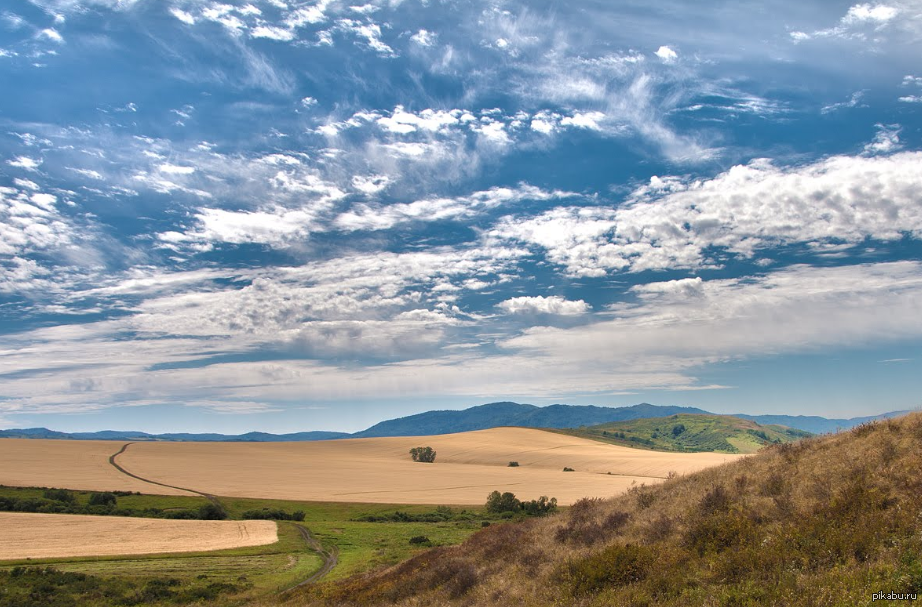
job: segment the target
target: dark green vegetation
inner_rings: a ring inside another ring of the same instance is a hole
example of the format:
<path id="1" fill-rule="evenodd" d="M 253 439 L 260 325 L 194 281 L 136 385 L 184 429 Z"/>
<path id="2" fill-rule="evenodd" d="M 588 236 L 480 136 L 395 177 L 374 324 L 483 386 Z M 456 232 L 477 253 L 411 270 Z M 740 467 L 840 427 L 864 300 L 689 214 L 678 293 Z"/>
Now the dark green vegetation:
<path id="1" fill-rule="evenodd" d="M 556 430 L 561 433 L 621 445 L 668 451 L 697 452 L 752 453 L 767 445 L 787 443 L 811 436 L 808 432 L 780 426 L 770 425 L 762 426 L 752 421 L 728 416 L 677 414 L 670 417 L 642 419 L 604 424 L 576 429 Z"/>
<path id="2" fill-rule="evenodd" d="M 875 592 L 922 593 L 922 414 L 911 414 L 899 419 L 870 423 L 849 432 L 772 445 L 753 456 L 650 487 L 641 486 L 611 500 L 583 499 L 563 514 L 481 529 L 460 546 L 436 547 L 392 568 L 301 591 L 305 605 L 465 605 L 535 607 L 548 605 L 609 606 L 751 606 L 810 607 L 871 604 Z M 878 600 L 874 605 L 905 604 Z"/>
<path id="3" fill-rule="evenodd" d="M 116 606 L 187 604 L 214 600 L 225 596 L 238 594 L 253 586 L 244 579 L 233 582 L 213 582 L 206 577 L 189 580 L 172 577 L 103 577 L 74 572 L 64 572 L 49 566 L 39 567 L 15 567 L 8 571 L 0 571 L 0 607 L 76 607 L 81 605 Z"/>
<path id="4" fill-rule="evenodd" d="M 431 447 L 428 446 L 424 447 L 419 447 L 411 448 L 409 452 L 413 461 L 417 462 L 432 463 L 435 461 L 436 453 Z"/>
<path id="5" fill-rule="evenodd" d="M 522 513 L 528 516 L 544 516 L 557 510 L 557 499 L 552 497 L 542 496 L 538 500 L 521 501 L 511 492 L 500 493 L 499 491 L 493 491 L 488 497 L 485 506 L 486 512 L 502 515 L 506 513 L 511 513 L 513 514 Z"/>
<path id="6" fill-rule="evenodd" d="M 65 514 L 78 514 L 178 519 L 221 520 L 227 515 L 204 498 L 194 498 L 144 495 L 127 492 L 92 492 L 50 488 L 23 488 L 0 486 L 0 511 Z M 266 518 L 253 516 L 244 518 Z"/>

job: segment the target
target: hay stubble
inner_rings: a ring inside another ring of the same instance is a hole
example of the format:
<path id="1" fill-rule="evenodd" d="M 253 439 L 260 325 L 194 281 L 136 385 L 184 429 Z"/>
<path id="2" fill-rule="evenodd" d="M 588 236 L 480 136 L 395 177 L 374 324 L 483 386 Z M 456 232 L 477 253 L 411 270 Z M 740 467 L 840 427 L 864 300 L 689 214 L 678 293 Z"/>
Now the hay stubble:
<path id="1" fill-rule="evenodd" d="M 0 512 L 0 560 L 123 555 L 209 551 L 271 544 L 278 541 L 276 522 L 270 521 L 220 521 L 174 520 L 97 516 Z"/>

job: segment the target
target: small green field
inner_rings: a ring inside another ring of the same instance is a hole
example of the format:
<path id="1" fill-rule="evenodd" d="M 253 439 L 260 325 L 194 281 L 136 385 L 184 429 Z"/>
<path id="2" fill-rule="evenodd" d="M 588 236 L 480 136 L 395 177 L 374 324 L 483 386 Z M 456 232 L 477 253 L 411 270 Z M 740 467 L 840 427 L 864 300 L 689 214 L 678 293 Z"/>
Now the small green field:
<path id="1" fill-rule="evenodd" d="M 323 579 L 338 579 L 380 567 L 395 564 L 431 547 L 461 543 L 485 524 L 505 520 L 482 509 L 440 506 L 309 502 L 219 497 L 229 519 L 242 519 L 244 513 L 266 509 L 290 514 L 303 513 L 303 522 L 279 521 L 279 542 L 272 545 L 211 552 L 121 557 L 82 557 L 0 562 L 1 607 L 40 605 L 22 597 L 59 595 L 60 605 L 174 605 L 192 602 L 218 606 L 243 604 L 259 597 L 270 597 L 303 581 L 321 568 L 324 561 L 309 545 L 298 527 L 306 527 L 327 553 L 336 552 L 337 564 Z M 117 511 L 147 512 L 194 511 L 209 501 L 195 496 L 117 495 Z M 11 501 L 30 499 L 48 501 L 48 489 L 0 487 L 0 497 Z M 93 492 L 72 491 L 75 506 L 86 505 Z M 53 567 L 55 573 L 37 574 L 37 568 Z M 35 588 L 44 588 L 52 594 L 37 592 Z"/>
<path id="2" fill-rule="evenodd" d="M 610 423 L 574 429 L 552 430 L 560 433 L 620 445 L 654 450 L 688 452 L 753 453 L 767 445 L 793 442 L 813 435 L 808 432 L 776 425 L 761 425 L 745 419 L 728 416 L 681 414 L 662 418 L 650 418 Z"/>

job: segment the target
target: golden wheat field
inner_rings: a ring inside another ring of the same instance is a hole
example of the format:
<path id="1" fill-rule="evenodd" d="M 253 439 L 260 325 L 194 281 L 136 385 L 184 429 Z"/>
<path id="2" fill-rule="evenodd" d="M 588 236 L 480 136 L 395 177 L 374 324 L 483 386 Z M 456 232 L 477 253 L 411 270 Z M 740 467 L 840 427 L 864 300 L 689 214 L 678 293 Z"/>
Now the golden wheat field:
<path id="1" fill-rule="evenodd" d="M 0 484 L 11 486 L 59 487 L 78 490 L 128 491 L 166 495 L 192 495 L 186 492 L 164 487 L 158 487 L 133 478 L 122 473 L 108 463 L 108 458 L 119 450 L 124 443 L 112 441 L 85 441 L 18 439 L 2 439 L 0 443 Z"/>
<path id="2" fill-rule="evenodd" d="M 276 523 L 272 521 L 220 521 L 174 520 L 53 514 L 14 513 L 0 512 L 0 560 L 84 556 L 99 556 L 208 551 L 271 544 L 278 541 Z"/>
<path id="3" fill-rule="evenodd" d="M 634 485 L 658 483 L 671 472 L 682 474 L 734 460 L 741 456 L 709 453 L 666 453 L 620 447 L 535 429 L 497 428 L 486 430 L 438 436 L 349 439 L 293 443 L 174 443 L 152 442 L 132 444 L 117 460 L 129 472 L 155 481 L 224 496 L 302 500 L 382 503 L 481 505 L 492 490 L 511 491 L 522 499 L 534 499 L 542 495 L 556 497 L 561 504 L 569 504 L 583 497 L 607 497 L 619 494 Z M 28 459 L 24 452 L 31 449 L 34 459 L 25 471 L 0 470 L 0 484 L 54 486 L 90 489 L 120 488 L 106 483 L 118 472 L 108 464 L 108 456 L 119 449 L 122 443 L 109 443 L 108 451 L 93 443 L 69 443 L 69 454 L 87 450 L 81 457 L 61 458 L 64 449 L 45 450 L 64 441 L 23 440 L 13 447 L 21 459 Z M 435 464 L 415 463 L 408 456 L 410 447 L 432 446 L 438 453 Z M 168 493 L 165 487 L 150 484 L 139 489 L 148 493 Z M 10 440 L 0 441 L 0 458 L 5 455 Z M 520 467 L 508 468 L 509 461 L 518 461 Z M 564 467 L 574 468 L 575 472 L 563 472 Z"/>

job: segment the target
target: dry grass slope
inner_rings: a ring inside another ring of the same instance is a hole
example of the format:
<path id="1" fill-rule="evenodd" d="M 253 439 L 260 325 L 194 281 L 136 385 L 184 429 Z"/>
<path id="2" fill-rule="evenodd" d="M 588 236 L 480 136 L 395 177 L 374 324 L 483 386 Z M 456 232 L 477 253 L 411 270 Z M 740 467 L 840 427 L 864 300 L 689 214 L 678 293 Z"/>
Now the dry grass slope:
<path id="1" fill-rule="evenodd" d="M 582 500 L 560 516 L 483 529 L 460 546 L 433 549 L 392 568 L 309 589 L 294 603 L 301 605 L 506 605 L 518 607 L 557 605 L 598 606 L 728 606 L 767 605 L 810 607 L 871 604 L 873 592 L 922 592 L 922 413 L 864 426 L 850 432 L 772 447 L 754 456 L 651 487 L 639 488 L 612 500 Z"/>

